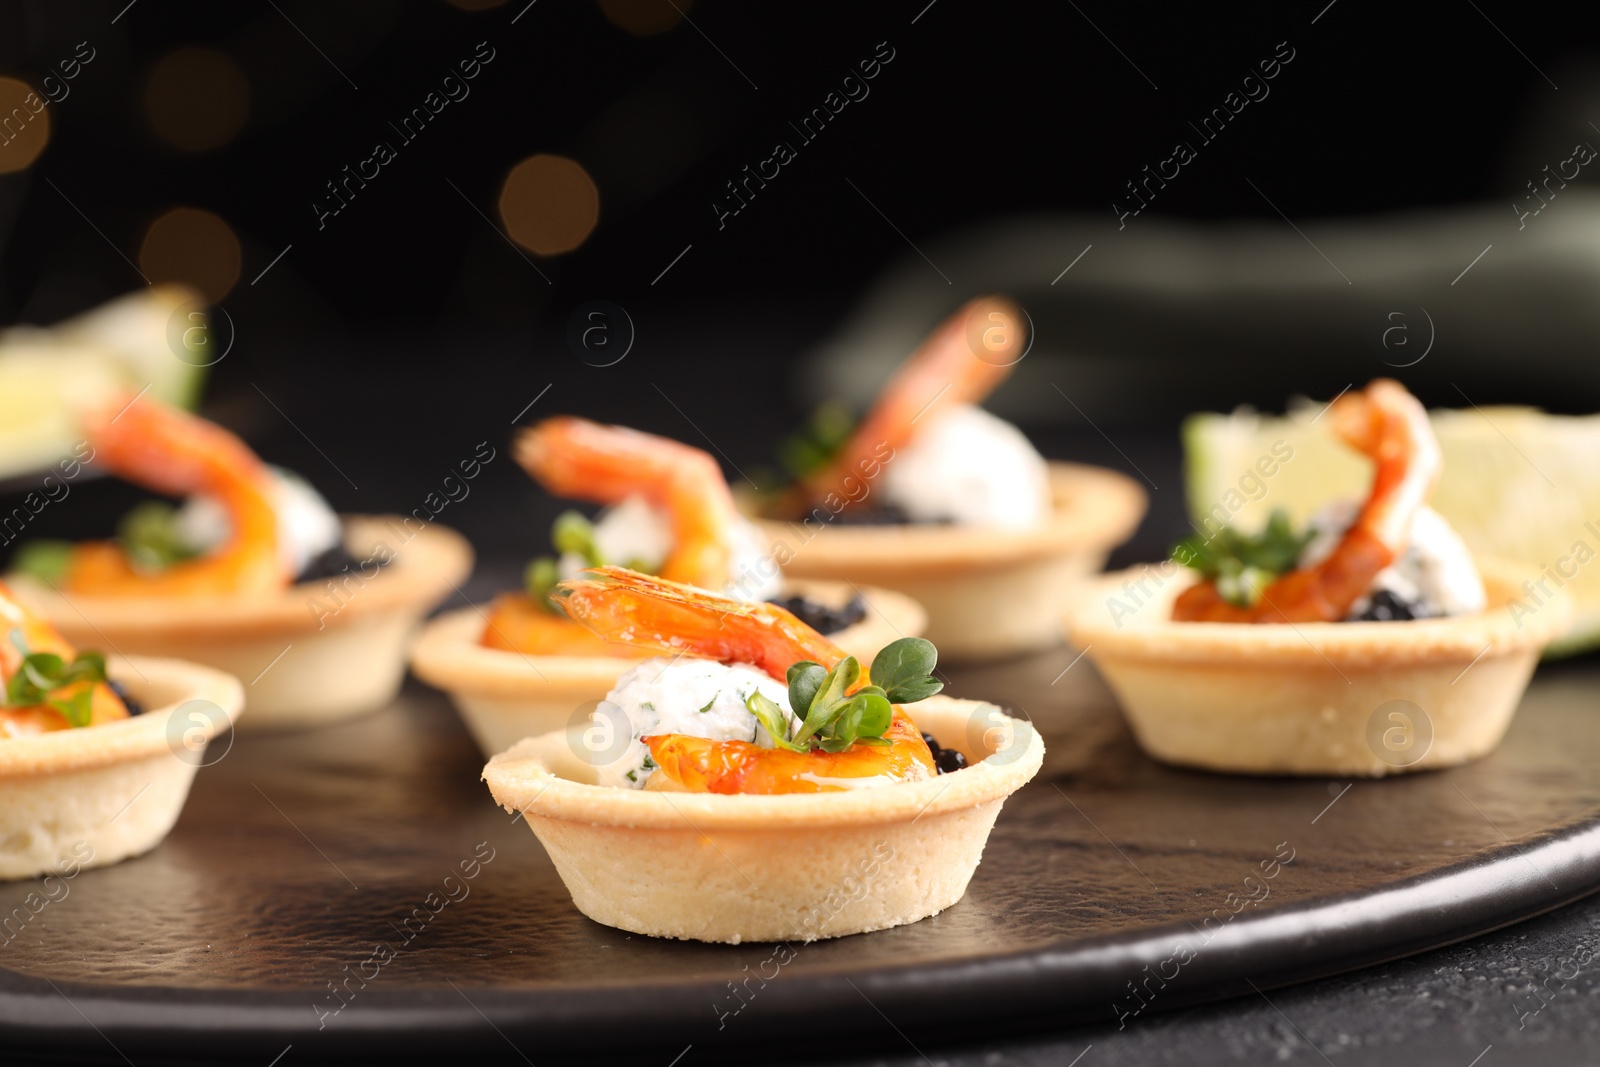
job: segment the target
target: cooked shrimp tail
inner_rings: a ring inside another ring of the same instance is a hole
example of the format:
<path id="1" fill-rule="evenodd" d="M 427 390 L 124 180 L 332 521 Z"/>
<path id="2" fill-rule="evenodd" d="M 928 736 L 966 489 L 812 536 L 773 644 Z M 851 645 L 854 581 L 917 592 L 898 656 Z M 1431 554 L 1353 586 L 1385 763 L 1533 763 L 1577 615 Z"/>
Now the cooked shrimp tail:
<path id="1" fill-rule="evenodd" d="M 1369 494 L 1357 517 L 1330 554 L 1315 565 L 1289 572 L 1268 585 L 1254 606 L 1238 606 L 1226 600 L 1211 581 L 1184 590 L 1173 606 L 1173 619 L 1184 621 L 1255 622 L 1337 621 L 1345 618 L 1382 570 L 1392 564 L 1409 545 L 1413 521 L 1431 493 L 1441 468 L 1441 453 L 1424 408 L 1400 383 L 1389 379 L 1377 379 L 1360 392 L 1347 392 L 1334 402 L 1330 410 L 1334 430 L 1348 445 L 1374 460 L 1374 476 Z"/>
<path id="2" fill-rule="evenodd" d="M 794 503 L 796 512 L 833 494 L 849 505 L 865 499 L 859 481 L 912 438 L 919 425 L 930 424 L 953 405 L 981 403 L 1008 375 L 1025 350 L 1027 339 L 1020 308 L 1004 297 L 988 296 L 970 301 L 941 323 L 895 373 L 878 396 L 877 401 L 828 465 L 804 479 Z"/>
<path id="3" fill-rule="evenodd" d="M 554 417 L 520 432 L 515 442 L 515 459 L 553 495 L 613 505 L 638 494 L 670 517 L 674 544 L 662 568 L 663 577 L 709 589 L 720 589 L 731 579 L 736 531 L 742 522 L 719 465 L 708 453 L 667 438 L 572 417 Z"/>
<path id="4" fill-rule="evenodd" d="M 222 596 L 270 592 L 286 587 L 292 576 L 278 549 L 278 528 L 269 472 L 249 448 L 234 434 L 197 416 L 167 406 L 148 396 L 122 396 L 86 415 L 87 439 L 95 451 L 94 461 L 137 484 L 168 495 L 200 494 L 215 499 L 225 510 L 231 527 L 226 541 L 214 551 L 149 574 L 136 569 L 120 546 L 109 542 L 88 542 L 74 548 L 65 581 L 68 592 L 97 595 Z"/>
<path id="5" fill-rule="evenodd" d="M 610 565 L 584 572 L 585 576 L 559 583 L 552 597 L 567 615 L 603 639 L 646 648 L 671 655 L 688 654 L 724 662 L 746 662 L 758 666 L 776 680 L 786 680 L 788 668 L 796 662 L 809 660 L 830 669 L 844 658 L 842 650 L 778 605 L 761 602 L 744 602 Z"/>

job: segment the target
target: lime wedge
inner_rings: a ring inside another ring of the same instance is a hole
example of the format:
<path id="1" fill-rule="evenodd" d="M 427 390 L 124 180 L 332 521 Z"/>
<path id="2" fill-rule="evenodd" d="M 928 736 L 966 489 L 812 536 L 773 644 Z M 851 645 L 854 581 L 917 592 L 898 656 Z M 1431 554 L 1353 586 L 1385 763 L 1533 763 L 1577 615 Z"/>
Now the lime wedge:
<path id="1" fill-rule="evenodd" d="M 1550 587 L 1563 583 L 1576 605 L 1574 628 L 1549 653 L 1569 654 L 1600 646 L 1600 464 L 1600 416 L 1553 416 L 1531 408 L 1491 407 L 1467 410 L 1439 410 L 1429 413 L 1444 455 L 1444 470 L 1431 502 L 1475 553 L 1520 560 L 1549 575 Z M 1284 416 L 1266 416 L 1243 410 L 1227 415 L 1204 413 L 1190 416 L 1183 425 L 1186 487 L 1192 521 L 1206 530 L 1227 522 L 1251 531 L 1260 530 L 1273 508 L 1283 508 L 1299 523 L 1330 499 L 1366 497 L 1371 476 L 1370 463 L 1337 441 L 1320 421 L 1321 405 L 1307 405 Z"/>
<path id="2" fill-rule="evenodd" d="M 186 408 L 195 403 L 205 371 L 188 351 L 184 360 L 175 355 L 168 334 L 176 334 L 182 347 L 183 330 L 168 331 L 174 315 L 197 298 L 184 288 L 165 286 L 135 292 L 52 327 L 15 327 L 0 333 L 0 479 L 39 470 L 70 454 L 81 436 L 76 410 L 120 391 L 149 388 L 149 395 Z"/>

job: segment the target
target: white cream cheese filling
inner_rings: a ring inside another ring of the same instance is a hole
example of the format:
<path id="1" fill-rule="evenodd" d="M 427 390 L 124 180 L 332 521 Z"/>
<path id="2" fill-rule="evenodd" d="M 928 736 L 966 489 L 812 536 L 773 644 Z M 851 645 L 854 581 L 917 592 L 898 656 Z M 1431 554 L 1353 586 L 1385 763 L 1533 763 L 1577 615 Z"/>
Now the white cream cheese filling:
<path id="1" fill-rule="evenodd" d="M 958 524 L 1004 529 L 1026 529 L 1043 525 L 1051 514 L 1052 506 L 1047 463 L 1018 428 L 975 406 L 958 404 L 924 427 L 885 464 L 883 485 L 886 500 L 919 521 L 953 521 Z"/>
<path id="2" fill-rule="evenodd" d="M 656 768 L 641 737 L 664 734 L 682 734 L 716 741 L 743 740 L 767 748 L 774 747 L 770 736 L 744 704 L 754 690 L 763 693 L 792 720 L 787 687 L 752 665 L 739 663 L 726 665 L 710 660 L 682 656 L 675 659 L 651 658 L 621 675 L 591 717 L 590 736 L 605 755 L 618 753 L 606 762 L 595 761 L 599 784 L 625 788 L 642 788 Z"/>

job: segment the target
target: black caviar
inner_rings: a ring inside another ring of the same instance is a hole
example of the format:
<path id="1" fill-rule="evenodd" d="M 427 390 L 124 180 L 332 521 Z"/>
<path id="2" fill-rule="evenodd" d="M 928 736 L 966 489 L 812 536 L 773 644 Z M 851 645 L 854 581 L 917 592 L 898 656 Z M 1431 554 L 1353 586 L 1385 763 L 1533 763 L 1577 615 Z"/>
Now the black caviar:
<path id="1" fill-rule="evenodd" d="M 865 601 L 860 595 L 853 596 L 849 602 L 837 607 L 812 600 L 800 595 L 774 598 L 768 602 L 791 612 L 802 622 L 823 635 L 833 634 L 859 622 L 866 616 L 867 608 Z"/>
<path id="2" fill-rule="evenodd" d="M 145 710 L 141 704 L 129 694 L 126 688 L 121 682 L 108 679 L 106 683 L 108 688 L 120 699 L 130 716 L 138 716 L 143 714 Z"/>
<path id="3" fill-rule="evenodd" d="M 364 560 L 353 555 L 341 541 L 311 559 L 295 579 L 295 584 L 319 581 L 330 578 L 335 578 L 348 573 L 357 573 L 369 565 L 380 567 L 387 565 L 392 559 L 374 556 Z"/>
<path id="4" fill-rule="evenodd" d="M 922 733 L 922 738 L 928 746 L 932 755 L 937 770 L 939 774 L 951 773 L 967 767 L 967 760 L 962 752 L 952 749 L 942 748 L 932 734 Z"/>
<path id="5" fill-rule="evenodd" d="M 1367 608 L 1359 614 L 1350 616 L 1349 621 L 1403 621 L 1429 617 L 1429 613 L 1419 604 L 1409 601 L 1386 589 L 1380 589 L 1371 595 Z"/>

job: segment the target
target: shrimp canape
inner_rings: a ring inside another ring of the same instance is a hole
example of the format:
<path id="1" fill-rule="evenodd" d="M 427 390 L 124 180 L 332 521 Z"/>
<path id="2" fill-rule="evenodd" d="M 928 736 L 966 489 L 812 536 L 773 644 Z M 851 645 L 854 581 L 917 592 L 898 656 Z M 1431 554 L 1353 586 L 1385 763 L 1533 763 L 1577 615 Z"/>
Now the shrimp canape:
<path id="1" fill-rule="evenodd" d="M 208 741 L 240 715 L 241 683 L 222 672 L 175 660 L 115 656 L 109 663 L 97 653 L 77 651 L 52 624 L 34 613 L 0 584 L 0 800 L 0 879 L 11 880 L 46 875 L 71 878 L 78 868 L 111 864 L 154 848 L 174 825 Z"/>
<path id="2" fill-rule="evenodd" d="M 865 661 L 898 636 L 920 636 L 927 619 L 920 606 L 902 594 L 837 582 L 784 582 L 777 563 L 763 552 L 759 531 L 739 515 L 718 464 L 707 452 L 666 438 L 571 417 L 555 417 L 520 432 L 513 451 L 518 462 L 551 494 L 607 505 L 593 523 L 578 512 L 566 512 L 556 520 L 552 538 L 560 558 L 544 557 L 528 566 L 524 589 L 499 595 L 486 615 L 473 607 L 445 614 L 428 626 L 412 653 L 412 669 L 424 680 L 449 692 L 486 757 L 521 739 L 562 727 L 582 716 L 641 654 L 627 644 L 604 640 L 566 616 L 550 594 L 555 582 L 594 565 L 622 565 L 752 602 L 775 600 L 826 633 L 838 644 Z"/>
<path id="3" fill-rule="evenodd" d="M 1061 604 L 1074 586 L 1102 567 L 1109 550 L 1132 534 L 1145 509 L 1146 497 L 1139 485 L 1115 471 L 1044 460 L 1018 429 L 977 407 L 1026 353 L 1021 312 L 1011 302 L 991 296 L 968 303 L 938 327 L 890 380 L 865 418 L 850 433 L 827 432 L 798 451 L 806 458 L 789 464 L 799 476 L 794 485 L 766 505 L 764 527 L 787 573 L 800 577 L 869 581 L 911 595 L 929 611 L 928 636 L 952 659 L 983 660 L 1047 647 L 1061 641 Z"/>
<path id="4" fill-rule="evenodd" d="M 72 641 L 103 644 L 120 653 L 183 657 L 249 680 L 250 728 L 312 726 L 374 710 L 391 701 L 404 675 L 406 642 L 422 617 L 471 570 L 471 549 L 455 532 L 407 517 L 337 516 L 303 480 L 264 465 L 238 437 L 217 425 L 144 396 L 128 394 L 86 409 L 80 461 L 164 494 L 190 498 L 178 509 L 153 501 L 138 506 L 120 523 L 116 540 L 24 545 L 13 561 L 15 587 Z"/>
<path id="5" fill-rule="evenodd" d="M 1313 516 L 1308 530 L 1297 534 L 1280 512 L 1256 535 L 1213 524 L 1177 545 L 1173 559 L 1107 577 L 1080 599 L 1072 617 L 1072 632 L 1116 692 L 1142 748 L 1159 760 L 1217 770 L 1265 774 L 1381 775 L 1462 764 L 1491 752 L 1506 732 L 1542 647 L 1565 632 L 1570 605 L 1549 597 L 1534 611 L 1523 598 L 1528 566 L 1473 558 L 1446 521 L 1425 505 L 1441 468 L 1439 449 L 1422 405 L 1396 381 L 1381 379 L 1337 398 L 1326 412 L 1341 441 L 1373 461 L 1375 474 L 1365 503 L 1333 502 Z"/>
<path id="6" fill-rule="evenodd" d="M 963 896 L 1004 799 L 1032 778 L 1042 764 L 1043 744 L 1035 732 L 990 704 L 938 696 L 935 647 L 920 638 L 902 638 L 882 649 L 868 671 L 854 658 L 778 605 L 744 602 L 608 566 L 556 587 L 566 614 L 606 640 L 624 641 L 653 656 L 624 671 L 587 723 L 525 740 L 491 759 L 483 774 L 497 803 L 523 813 L 583 913 L 606 925 L 654 936 L 724 942 L 810 940 L 886 928 L 934 915 Z"/>

